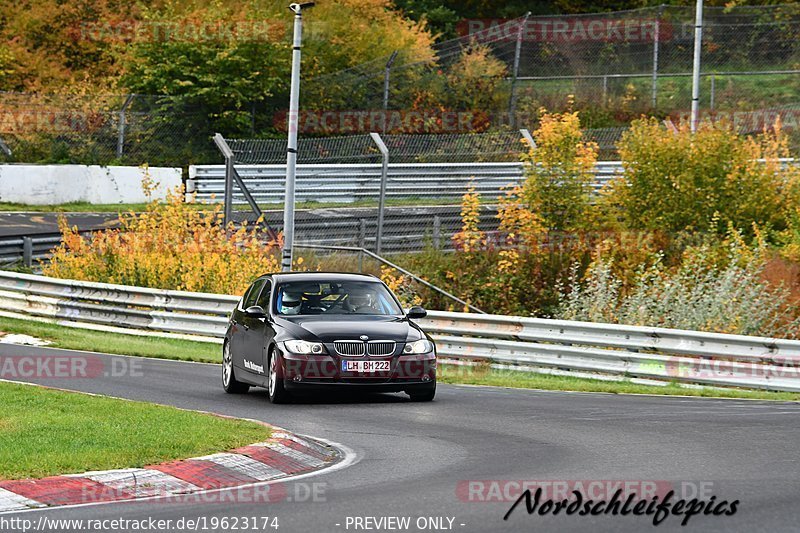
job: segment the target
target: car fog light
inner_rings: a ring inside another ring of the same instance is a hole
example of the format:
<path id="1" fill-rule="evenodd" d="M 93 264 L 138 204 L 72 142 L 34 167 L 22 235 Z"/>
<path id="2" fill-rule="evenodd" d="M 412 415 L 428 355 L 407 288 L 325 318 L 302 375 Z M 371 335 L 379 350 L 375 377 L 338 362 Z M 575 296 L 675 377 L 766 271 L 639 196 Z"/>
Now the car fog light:
<path id="1" fill-rule="evenodd" d="M 300 375 L 296 375 L 293 379 L 293 381 L 298 382 L 300 382 L 302 380 L 302 376 Z"/>
<path id="2" fill-rule="evenodd" d="M 428 374 L 424 374 L 422 377 L 422 381 L 425 382 L 431 381 L 430 380 L 430 376 Z"/>

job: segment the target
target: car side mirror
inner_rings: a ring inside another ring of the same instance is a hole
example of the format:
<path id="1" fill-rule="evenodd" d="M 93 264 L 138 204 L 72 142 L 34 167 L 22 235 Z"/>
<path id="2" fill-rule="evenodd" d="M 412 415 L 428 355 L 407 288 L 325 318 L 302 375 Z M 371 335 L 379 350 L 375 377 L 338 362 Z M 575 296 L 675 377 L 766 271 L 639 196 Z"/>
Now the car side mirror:
<path id="1" fill-rule="evenodd" d="M 427 311 L 423 308 L 419 306 L 412 306 L 407 313 L 407 317 L 411 319 L 419 319 L 427 317 Z"/>
<path id="2" fill-rule="evenodd" d="M 261 306 L 255 305 L 256 306 L 251 306 L 245 309 L 245 315 L 252 318 L 266 318 L 266 313 Z"/>

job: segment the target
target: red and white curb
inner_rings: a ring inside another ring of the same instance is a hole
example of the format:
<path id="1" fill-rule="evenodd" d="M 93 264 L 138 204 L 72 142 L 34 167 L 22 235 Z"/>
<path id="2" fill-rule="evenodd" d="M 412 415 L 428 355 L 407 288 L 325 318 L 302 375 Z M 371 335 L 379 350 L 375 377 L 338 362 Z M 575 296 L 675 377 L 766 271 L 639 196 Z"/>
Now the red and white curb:
<path id="1" fill-rule="evenodd" d="M 343 453 L 331 445 L 281 431 L 274 431 L 268 441 L 250 445 L 227 452 L 165 463 L 146 467 L 90 472 L 35 479 L 0 481 L 0 513 L 30 510 L 54 506 L 83 505 L 149 498 L 173 498 L 222 489 L 263 485 L 267 482 L 312 473 L 343 461 Z"/>

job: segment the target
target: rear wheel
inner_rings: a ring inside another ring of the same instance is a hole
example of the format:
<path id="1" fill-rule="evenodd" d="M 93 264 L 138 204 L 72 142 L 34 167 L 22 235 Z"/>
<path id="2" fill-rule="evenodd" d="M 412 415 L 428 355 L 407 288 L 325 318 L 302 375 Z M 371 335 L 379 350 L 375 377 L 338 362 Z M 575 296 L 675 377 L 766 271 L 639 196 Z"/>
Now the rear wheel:
<path id="1" fill-rule="evenodd" d="M 226 340 L 223 347 L 222 378 L 223 387 L 226 393 L 233 394 L 239 394 L 247 392 L 250 387 L 248 384 L 240 382 L 235 378 L 235 373 L 230 350 L 230 343 Z"/>
<path id="2" fill-rule="evenodd" d="M 430 386 L 422 387 L 413 389 L 406 391 L 412 401 L 417 402 L 429 402 L 433 400 L 435 396 L 436 390 L 436 385 L 435 380 Z"/>
<path id="3" fill-rule="evenodd" d="M 284 382 L 280 368 L 280 361 L 279 356 L 273 348 L 269 353 L 269 359 L 268 392 L 270 403 L 277 404 L 288 403 L 291 399 L 289 392 L 285 390 Z"/>

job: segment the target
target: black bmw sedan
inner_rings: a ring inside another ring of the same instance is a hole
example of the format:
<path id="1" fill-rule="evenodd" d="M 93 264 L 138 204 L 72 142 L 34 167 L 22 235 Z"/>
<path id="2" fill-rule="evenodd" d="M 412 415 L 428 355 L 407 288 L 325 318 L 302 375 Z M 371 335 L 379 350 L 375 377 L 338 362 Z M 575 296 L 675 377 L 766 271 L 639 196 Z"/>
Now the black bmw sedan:
<path id="1" fill-rule="evenodd" d="M 244 393 L 252 386 L 267 387 L 271 403 L 289 402 L 293 392 L 317 388 L 336 388 L 347 387 L 364 390 L 407 393 L 414 401 L 432 401 L 436 390 L 436 350 L 431 338 L 411 320 L 426 317 L 425 309 L 413 307 L 406 314 L 397 299 L 385 284 L 372 275 L 309 272 L 262 275 L 250 286 L 231 315 L 223 346 L 222 385 L 227 393 Z"/>

